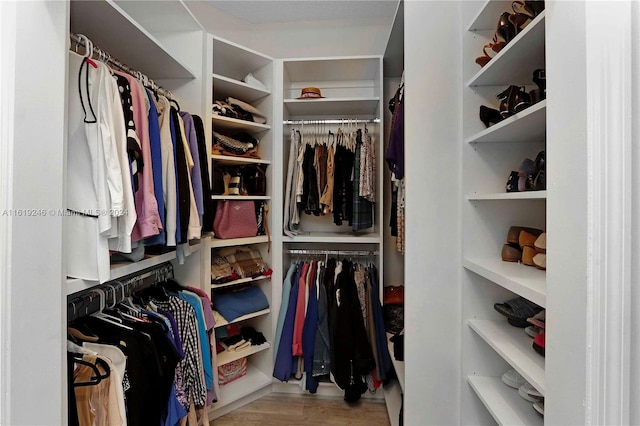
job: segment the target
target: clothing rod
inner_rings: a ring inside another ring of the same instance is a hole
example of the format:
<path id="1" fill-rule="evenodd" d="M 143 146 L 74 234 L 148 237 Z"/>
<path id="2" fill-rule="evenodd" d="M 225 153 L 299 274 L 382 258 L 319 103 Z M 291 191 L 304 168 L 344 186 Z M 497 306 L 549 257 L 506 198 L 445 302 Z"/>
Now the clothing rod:
<path id="1" fill-rule="evenodd" d="M 377 255 L 380 253 L 376 250 L 367 251 L 365 250 L 329 250 L 295 249 L 288 249 L 283 252 L 291 254 L 314 255 L 323 255 L 330 254 L 350 256 L 368 256 Z"/>
<path id="2" fill-rule="evenodd" d="M 168 90 L 163 88 L 155 83 L 154 81 L 144 74 L 121 62 L 103 49 L 95 45 L 89 40 L 94 54 L 97 54 L 97 59 L 110 65 L 115 68 L 133 76 L 143 82 L 144 85 L 149 87 L 153 90 L 166 97 L 170 100 L 173 100 L 173 94 Z M 74 33 L 70 33 L 70 37 L 73 42 L 87 49 L 85 38 L 89 39 L 86 36 Z"/>
<path id="3" fill-rule="evenodd" d="M 363 123 L 379 123 L 380 121 L 379 117 L 374 119 L 338 119 L 316 120 L 284 120 L 283 123 L 284 125 L 309 124 L 307 125 L 320 124 L 339 124 L 346 125 L 350 123 L 356 124 Z"/>

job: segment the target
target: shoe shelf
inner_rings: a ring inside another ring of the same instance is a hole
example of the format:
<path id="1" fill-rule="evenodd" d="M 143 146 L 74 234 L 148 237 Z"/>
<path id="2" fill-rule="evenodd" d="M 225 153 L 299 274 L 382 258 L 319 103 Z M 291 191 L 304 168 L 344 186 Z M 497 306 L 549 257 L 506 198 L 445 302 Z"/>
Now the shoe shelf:
<path id="1" fill-rule="evenodd" d="M 393 336 L 391 333 L 387 333 L 387 339 L 388 349 L 391 356 L 392 363 L 402 392 L 404 393 L 405 385 L 405 365 L 404 361 L 399 361 L 395 359 L 394 352 L 394 344 L 389 339 Z"/>
<path id="2" fill-rule="evenodd" d="M 248 283 L 252 283 L 263 280 L 269 278 L 268 276 L 257 276 L 259 277 L 251 278 L 252 277 L 238 279 L 233 281 L 228 282 L 219 284 L 211 284 L 211 290 L 214 290 L 222 288 L 229 287 L 241 284 Z"/>
<path id="3" fill-rule="evenodd" d="M 245 102 L 252 103 L 269 95 L 272 92 L 248 84 L 225 76 L 213 73 L 212 79 L 213 77 L 214 100 L 220 100 L 232 97 L 241 100 Z"/>
<path id="4" fill-rule="evenodd" d="M 211 159 L 222 165 L 229 165 L 252 164 L 270 164 L 271 162 L 270 160 L 250 158 L 229 156 L 215 154 L 211 154 Z"/>
<path id="5" fill-rule="evenodd" d="M 272 127 L 266 124 L 262 124 L 254 122 L 227 117 L 216 115 L 212 116 L 213 127 L 214 131 L 223 133 L 232 132 L 239 132 L 244 131 L 251 134 L 255 134 L 263 132 L 270 129 Z"/>
<path id="6" fill-rule="evenodd" d="M 228 351 L 226 350 L 218 354 L 217 355 L 217 365 L 221 366 L 237 360 L 257 353 L 266 350 L 272 346 L 267 342 L 260 345 L 253 345 L 245 350 L 237 351 Z"/>
<path id="7" fill-rule="evenodd" d="M 331 98 L 309 99 L 284 99 L 284 105 L 287 111 L 290 115 L 298 117 L 305 116 L 318 116 L 335 115 L 338 117 L 352 115 L 357 115 L 376 116 L 380 99 L 377 97 L 350 97 L 348 98 Z"/>
<path id="8" fill-rule="evenodd" d="M 532 70 L 545 67 L 545 11 L 543 11 L 519 34 L 498 53 L 467 82 L 468 87 L 478 86 L 519 85 L 531 85 Z M 495 16 L 496 23 L 500 14 Z"/>
<path id="9" fill-rule="evenodd" d="M 231 195 L 212 195 L 211 198 L 213 200 L 235 200 L 239 201 L 244 200 L 269 200 L 272 198 L 269 196 L 255 196 L 247 195 L 249 196 Z"/>
<path id="10" fill-rule="evenodd" d="M 246 374 L 242 377 L 225 385 L 220 386 L 220 391 L 219 400 L 211 406 L 213 411 L 220 409 L 242 398 L 271 385 L 271 378 L 250 363 L 248 361 Z"/>
<path id="11" fill-rule="evenodd" d="M 512 388 L 508 386 L 499 378 L 494 377 L 468 376 L 467 381 L 494 419 L 500 425 L 516 425 L 539 426 L 544 425 L 544 420 L 533 408 L 531 403 L 520 396 L 517 389 Z"/>
<path id="12" fill-rule="evenodd" d="M 498 123 L 475 134 L 465 140 L 466 143 L 503 142 L 517 143 L 536 142 L 544 141 L 546 134 L 546 111 L 547 101 L 543 100 Z"/>
<path id="13" fill-rule="evenodd" d="M 211 238 L 210 248 L 230 247 L 231 246 L 246 245 L 264 243 L 268 243 L 268 236 L 257 236 L 255 237 L 242 238 L 228 239 L 223 239 Z"/>
<path id="14" fill-rule="evenodd" d="M 470 201 L 497 200 L 532 200 L 547 199 L 547 191 L 545 190 L 543 191 L 533 191 L 502 193 L 495 193 L 479 194 L 469 195 L 465 198 Z"/>
<path id="15" fill-rule="evenodd" d="M 463 260 L 463 267 L 495 283 L 504 288 L 525 298 L 542 307 L 546 307 L 546 272 L 537 268 L 519 263 L 502 261 L 499 257 L 493 258 L 471 258 L 465 257 Z"/>
<path id="16" fill-rule="evenodd" d="M 496 30 L 498 18 L 504 11 L 512 12 L 512 1 L 490 0 L 485 0 L 483 5 L 467 27 L 468 32 L 469 31 Z"/>
<path id="17" fill-rule="evenodd" d="M 532 348 L 533 339 L 526 334 L 523 329 L 511 326 L 506 320 L 474 320 L 468 320 L 468 325 L 475 332 L 507 362 L 544 396 L 545 394 L 545 359 Z"/>
<path id="18" fill-rule="evenodd" d="M 231 321 L 229 321 L 222 319 L 216 322 L 215 328 L 218 328 L 226 326 L 230 324 L 237 323 L 253 318 L 265 315 L 270 313 L 270 309 L 268 308 L 266 309 L 250 313 L 239 317 Z M 223 318 L 218 312 L 216 316 L 218 318 Z"/>

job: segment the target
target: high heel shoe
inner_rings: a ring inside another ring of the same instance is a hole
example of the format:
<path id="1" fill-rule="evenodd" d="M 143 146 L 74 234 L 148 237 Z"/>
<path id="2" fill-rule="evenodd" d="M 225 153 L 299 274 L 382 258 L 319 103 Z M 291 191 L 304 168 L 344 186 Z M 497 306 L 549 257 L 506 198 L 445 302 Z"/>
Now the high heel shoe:
<path id="1" fill-rule="evenodd" d="M 517 30 L 513 23 L 511 22 L 510 18 L 511 14 L 505 11 L 499 18 L 496 32 L 505 42 L 507 44 L 516 36 Z"/>
<path id="2" fill-rule="evenodd" d="M 529 0 L 521 1 L 520 0 L 512 2 L 512 8 L 514 12 L 519 13 L 523 13 L 527 14 L 532 18 L 537 17 L 545 8 L 545 4 L 544 0 L 538 0 L 540 1 L 533 0 Z"/>
<path id="3" fill-rule="evenodd" d="M 530 95 L 525 91 L 523 87 L 512 85 L 496 96 L 496 97 L 500 102 L 500 114 L 505 118 L 521 111 L 531 105 Z"/>
<path id="4" fill-rule="evenodd" d="M 494 124 L 498 123 L 504 119 L 498 110 L 482 105 L 481 104 L 479 112 L 479 118 L 487 128 Z"/>
<path id="5" fill-rule="evenodd" d="M 545 69 L 537 69 L 533 71 L 533 76 L 532 80 L 538 87 L 540 100 L 546 99 L 546 73 Z"/>

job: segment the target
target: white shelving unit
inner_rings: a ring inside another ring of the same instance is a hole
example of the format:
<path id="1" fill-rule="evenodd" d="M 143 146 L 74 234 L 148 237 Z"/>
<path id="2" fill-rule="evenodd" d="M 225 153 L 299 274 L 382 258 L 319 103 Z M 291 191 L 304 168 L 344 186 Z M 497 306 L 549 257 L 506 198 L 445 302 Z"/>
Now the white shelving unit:
<path id="1" fill-rule="evenodd" d="M 501 261 L 500 252 L 510 226 L 529 226 L 546 230 L 546 209 L 547 191 L 505 192 L 505 184 L 511 171 L 517 171 L 524 158 L 535 158 L 538 152 L 546 149 L 546 127 L 547 101 L 543 100 L 486 129 L 478 118 L 478 109 L 482 104 L 497 109 L 495 95 L 511 85 L 525 86 L 526 91 L 536 88 L 532 81 L 533 70 L 545 67 L 545 12 L 539 15 L 483 67 L 479 67 L 473 60 L 481 54 L 483 45 L 491 41 L 499 17 L 504 11 L 512 12 L 510 2 L 491 0 L 480 3 L 464 3 L 462 13 L 464 22 L 468 17 L 472 22 L 463 29 L 463 121 L 462 206 L 463 254 L 462 265 L 465 270 L 462 280 L 462 373 L 469 385 L 462 388 L 462 424 L 484 423 L 489 414 L 499 424 L 540 425 L 544 421 L 527 402 L 499 379 L 506 370 L 513 368 L 544 395 L 545 391 L 545 359 L 533 350 L 531 338 L 520 328 L 513 327 L 493 309 L 493 305 L 520 296 L 543 307 L 547 305 L 546 272 L 523 264 Z"/>
<path id="2" fill-rule="evenodd" d="M 210 67 L 205 74 L 210 76 L 211 103 L 231 97 L 249 103 L 266 115 L 267 123 L 263 124 L 211 114 L 212 130 L 230 136 L 245 131 L 259 140 L 258 151 L 260 158 L 248 158 L 211 154 L 211 169 L 218 167 L 239 167 L 250 164 L 266 165 L 267 193 L 262 196 L 235 196 L 213 195 L 212 202 L 223 200 L 243 200 L 266 201 L 272 204 L 276 177 L 273 171 L 274 146 L 272 133 L 274 110 L 271 88 L 274 80 L 273 59 L 253 50 L 216 36 L 209 36 Z M 219 417 L 234 407 L 240 406 L 260 397 L 271 383 L 272 359 L 272 343 L 274 332 L 271 307 L 263 310 L 242 316 L 232 321 L 218 321 L 215 328 L 220 328 L 232 323 L 251 325 L 265 336 L 267 343 L 241 352 L 219 354 L 217 361 L 219 366 L 247 356 L 247 375 L 222 387 L 219 400 L 209 408 L 211 418 Z M 271 266 L 274 258 L 273 251 L 268 250 L 268 235 L 247 238 L 225 239 L 211 238 L 210 250 L 239 246 L 250 246 L 260 252 L 264 261 Z M 272 306 L 272 284 L 269 276 L 240 279 L 219 285 L 211 284 L 210 277 L 207 286 L 215 302 L 216 293 L 237 285 L 248 284 L 259 286 Z M 253 86 L 242 81 L 250 73 L 267 87 Z M 274 229 L 275 218 L 269 214 L 269 228 Z"/>

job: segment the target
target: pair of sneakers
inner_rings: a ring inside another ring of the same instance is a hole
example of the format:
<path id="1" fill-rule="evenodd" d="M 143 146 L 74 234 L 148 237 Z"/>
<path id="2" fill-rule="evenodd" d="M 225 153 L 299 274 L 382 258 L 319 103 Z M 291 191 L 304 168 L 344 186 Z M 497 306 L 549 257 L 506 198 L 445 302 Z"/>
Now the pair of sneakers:
<path id="1" fill-rule="evenodd" d="M 522 377 L 517 371 L 512 369 L 506 372 L 502 375 L 502 380 L 506 385 L 518 390 L 520 396 L 527 401 L 532 403 L 533 408 L 541 415 L 544 415 L 544 396 Z"/>

